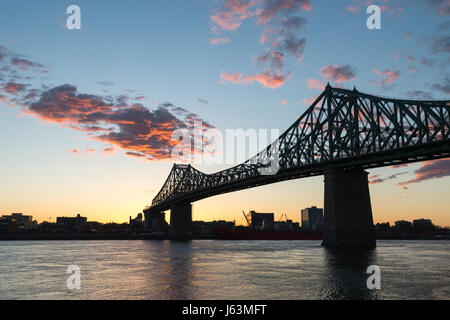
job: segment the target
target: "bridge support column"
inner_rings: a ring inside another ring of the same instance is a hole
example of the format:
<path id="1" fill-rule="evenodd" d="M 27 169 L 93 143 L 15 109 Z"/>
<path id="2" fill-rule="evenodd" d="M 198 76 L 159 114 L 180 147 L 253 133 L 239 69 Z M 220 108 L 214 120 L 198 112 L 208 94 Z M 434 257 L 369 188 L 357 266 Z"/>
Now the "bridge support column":
<path id="1" fill-rule="evenodd" d="M 169 228 L 169 227 L 165 219 L 165 213 L 163 212 L 146 212 L 144 213 L 145 219 L 145 227 L 153 231 L 160 232 L 167 232 Z"/>
<path id="2" fill-rule="evenodd" d="M 361 169 L 354 169 L 346 171 L 339 171 L 331 170 L 325 173 L 324 220 L 324 232 L 322 245 L 330 247 L 372 247 L 376 246 L 375 233 L 372 214 L 368 182 L 368 173 Z"/>
<path id="3" fill-rule="evenodd" d="M 192 205 L 189 203 L 175 203 L 171 205 L 170 226 L 170 234 L 172 239 L 179 240 L 189 240 L 192 235 Z"/>

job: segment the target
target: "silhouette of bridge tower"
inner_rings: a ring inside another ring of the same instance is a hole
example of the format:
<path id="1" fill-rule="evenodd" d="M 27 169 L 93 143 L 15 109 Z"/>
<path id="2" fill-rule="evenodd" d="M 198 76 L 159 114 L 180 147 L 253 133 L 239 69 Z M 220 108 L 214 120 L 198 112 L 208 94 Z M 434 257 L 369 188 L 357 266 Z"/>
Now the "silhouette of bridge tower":
<path id="1" fill-rule="evenodd" d="M 376 246 L 367 174 L 366 169 L 450 157 L 450 101 L 422 101 L 385 98 L 361 93 L 356 90 L 333 88 L 329 84 L 309 108 L 273 143 L 252 158 L 234 167 L 212 174 L 205 174 L 188 165 L 175 164 L 163 186 L 148 208 L 144 209 L 146 220 L 154 224 L 164 218 L 164 211 L 171 209 L 170 229 L 172 236 L 179 238 L 190 237 L 192 218 L 191 202 L 212 196 L 287 180 L 320 175 L 325 175 L 324 210 L 324 231 L 323 246 Z M 273 174 L 261 173 L 275 163 L 278 170 Z"/>

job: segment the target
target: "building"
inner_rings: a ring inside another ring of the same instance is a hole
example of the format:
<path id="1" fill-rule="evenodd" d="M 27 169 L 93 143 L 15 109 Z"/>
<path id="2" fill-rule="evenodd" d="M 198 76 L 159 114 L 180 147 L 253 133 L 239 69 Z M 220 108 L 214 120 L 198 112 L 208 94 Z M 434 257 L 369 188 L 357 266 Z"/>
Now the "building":
<path id="1" fill-rule="evenodd" d="M 37 222 L 32 220 L 32 216 L 24 215 L 21 213 L 13 213 L 10 215 L 3 215 L 0 219 L 0 232 L 15 231 L 27 231 L 31 230 L 36 229 Z"/>
<path id="2" fill-rule="evenodd" d="M 130 227 L 135 228 L 143 228 L 144 226 L 143 219 L 143 215 L 142 213 L 138 213 L 135 219 L 132 219 L 131 215 L 129 218 L 129 221 Z"/>
<path id="3" fill-rule="evenodd" d="M 0 218 L 0 233 L 5 233 L 11 230 L 12 228 L 12 219 L 8 218 L 4 216 L 3 216 L 1 217 Z"/>
<path id="4" fill-rule="evenodd" d="M 414 231 L 420 233 L 424 233 L 433 231 L 434 227 L 434 226 L 431 220 L 429 219 L 422 219 L 424 218 L 420 219 L 413 220 L 413 227 Z"/>
<path id="5" fill-rule="evenodd" d="M 323 210 L 324 209 L 313 206 L 310 208 L 306 208 L 301 210 L 301 219 L 302 229 L 305 230 L 323 230 L 324 220 Z"/>
<path id="6" fill-rule="evenodd" d="M 408 233 L 412 231 L 413 230 L 413 226 L 411 222 L 403 220 L 398 220 L 400 221 L 395 221 L 395 229 L 400 232 L 403 233 Z"/>
<path id="7" fill-rule="evenodd" d="M 62 226 L 69 228 L 76 228 L 78 229 L 86 225 L 87 221 L 87 218 L 85 217 L 80 216 L 78 213 L 76 217 L 57 217 L 56 221 L 57 225 Z"/>
<path id="8" fill-rule="evenodd" d="M 254 211 L 250 211 L 246 216 L 251 228 L 256 229 L 273 229 L 274 227 L 274 213 L 258 213 Z"/>
<path id="9" fill-rule="evenodd" d="M 274 227 L 275 231 L 299 231 L 300 229 L 299 223 L 295 223 L 291 221 L 293 220 L 287 220 L 285 221 L 278 221 L 274 223 Z"/>

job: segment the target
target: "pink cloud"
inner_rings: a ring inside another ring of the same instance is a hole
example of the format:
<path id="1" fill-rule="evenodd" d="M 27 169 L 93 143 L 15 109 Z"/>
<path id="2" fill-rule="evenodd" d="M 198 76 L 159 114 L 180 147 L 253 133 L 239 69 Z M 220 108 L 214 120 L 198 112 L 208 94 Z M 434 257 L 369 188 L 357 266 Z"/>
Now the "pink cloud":
<path id="1" fill-rule="evenodd" d="M 217 28 L 228 31 L 233 31 L 237 29 L 241 26 L 243 21 L 253 15 L 248 9 L 254 5 L 254 1 L 234 0 L 226 0 L 222 8 L 218 10 L 218 12 L 210 17 L 211 21 L 218 25 L 212 30 L 217 32 Z"/>
<path id="2" fill-rule="evenodd" d="M 315 96 L 314 96 L 308 99 L 303 99 L 302 101 L 304 105 L 308 105 L 308 106 L 313 104 L 315 100 L 320 96 L 317 95 Z"/>
<path id="3" fill-rule="evenodd" d="M 220 76 L 222 80 L 230 82 L 234 84 L 252 84 L 255 82 L 257 82 L 268 88 L 275 89 L 283 85 L 288 78 L 279 72 L 271 73 L 267 71 L 266 72 L 249 76 L 243 77 L 243 75 L 239 73 L 224 73 Z"/>
<path id="4" fill-rule="evenodd" d="M 28 85 L 24 84 L 17 83 L 13 82 L 9 82 L 3 86 L 3 90 L 6 92 L 14 94 L 17 93 L 25 91 Z"/>
<path id="5" fill-rule="evenodd" d="M 78 154 L 87 154 L 95 152 L 95 149 L 86 147 L 84 150 L 79 150 L 75 148 L 76 149 L 70 150 L 71 153 Z"/>
<path id="6" fill-rule="evenodd" d="M 387 69 L 383 72 L 378 71 L 380 70 L 373 70 L 374 73 L 384 78 L 383 81 L 384 84 L 391 84 L 395 82 L 401 75 L 399 71 L 392 71 L 388 69 Z"/>
<path id="7" fill-rule="evenodd" d="M 242 79 L 243 75 L 239 73 L 224 73 L 220 75 L 222 80 L 230 82 L 234 84 L 238 84 Z"/>
<path id="8" fill-rule="evenodd" d="M 353 13 L 359 13 L 360 11 L 360 9 L 358 7 L 354 6 L 348 6 L 350 7 L 346 7 L 346 10 Z"/>
<path id="9" fill-rule="evenodd" d="M 210 44 L 215 45 L 227 43 L 230 41 L 228 37 L 220 37 L 222 38 L 218 38 L 210 39 Z"/>
<path id="10" fill-rule="evenodd" d="M 450 176 L 450 160 L 448 157 L 447 159 L 435 160 L 423 162 L 420 168 L 415 171 L 415 178 L 407 181 L 398 183 L 399 186 L 406 187 L 410 184 L 418 183 L 429 180 L 442 178 L 443 177 Z"/>
<path id="11" fill-rule="evenodd" d="M 317 89 L 323 91 L 325 88 L 325 84 L 317 79 L 307 79 L 307 85 L 308 89 Z"/>

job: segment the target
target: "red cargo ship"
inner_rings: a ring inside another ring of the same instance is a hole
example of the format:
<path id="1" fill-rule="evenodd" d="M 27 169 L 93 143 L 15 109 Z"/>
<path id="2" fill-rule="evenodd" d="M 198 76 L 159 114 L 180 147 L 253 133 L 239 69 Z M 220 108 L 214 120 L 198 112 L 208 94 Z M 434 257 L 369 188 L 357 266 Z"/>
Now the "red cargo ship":
<path id="1" fill-rule="evenodd" d="M 226 240 L 322 240 L 323 234 L 321 231 L 271 231 L 234 229 L 215 229 L 214 232 L 219 239 Z"/>

